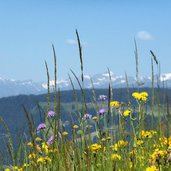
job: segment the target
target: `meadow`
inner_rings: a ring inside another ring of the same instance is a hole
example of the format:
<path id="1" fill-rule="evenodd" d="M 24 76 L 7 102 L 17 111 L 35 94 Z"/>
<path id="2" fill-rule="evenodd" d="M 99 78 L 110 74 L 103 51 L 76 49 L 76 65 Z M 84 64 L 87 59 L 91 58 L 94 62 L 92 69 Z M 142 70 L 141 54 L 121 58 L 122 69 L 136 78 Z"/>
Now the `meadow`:
<path id="1" fill-rule="evenodd" d="M 55 84 L 53 90 L 53 105 L 50 101 L 50 79 L 47 62 L 45 63 L 47 74 L 47 83 L 48 87 L 46 107 L 44 114 L 44 120 L 35 126 L 31 112 L 30 114 L 23 105 L 27 119 L 27 123 L 29 128 L 29 136 L 25 135 L 18 137 L 19 141 L 17 146 L 17 150 L 14 150 L 14 146 L 7 123 L 0 116 L 0 123 L 5 127 L 7 134 L 7 139 L 5 140 L 6 149 L 9 159 L 7 163 L 0 163 L 0 170 L 11 171 L 78 171 L 128 171 L 167 171 L 171 170 L 171 162 L 170 109 L 170 104 L 167 92 L 161 93 L 161 87 L 159 79 L 160 73 L 157 73 L 157 91 L 155 91 L 154 79 L 156 79 L 153 67 L 157 67 L 159 72 L 160 65 L 155 55 L 151 50 L 151 76 L 152 80 L 150 92 L 142 91 L 139 79 L 138 51 L 135 43 L 135 54 L 137 86 L 135 92 L 130 92 L 129 84 L 127 81 L 127 90 L 124 102 L 115 98 L 115 93 L 112 88 L 112 81 L 110 78 L 110 70 L 108 70 L 109 74 L 109 86 L 108 93 L 97 96 L 92 80 L 92 99 L 90 103 L 86 102 L 84 86 L 84 68 L 82 54 L 82 49 L 78 32 L 76 31 L 78 43 L 81 71 L 81 78 L 77 77 L 71 69 L 72 76 L 77 80 L 80 87 L 81 95 L 81 102 L 78 102 L 78 97 L 74 86 L 71 77 L 69 76 L 72 87 L 75 102 L 64 106 L 69 112 L 71 109 L 74 116 L 70 115 L 71 119 L 71 125 L 68 130 L 67 124 L 62 124 L 61 119 L 62 115 L 61 108 L 63 105 L 61 102 L 61 93 L 56 82 L 57 78 L 56 55 L 54 46 L 52 45 L 54 56 L 54 76 Z M 89 107 L 94 108 L 94 113 L 87 113 Z M 77 117 L 77 121 L 73 118 Z"/>

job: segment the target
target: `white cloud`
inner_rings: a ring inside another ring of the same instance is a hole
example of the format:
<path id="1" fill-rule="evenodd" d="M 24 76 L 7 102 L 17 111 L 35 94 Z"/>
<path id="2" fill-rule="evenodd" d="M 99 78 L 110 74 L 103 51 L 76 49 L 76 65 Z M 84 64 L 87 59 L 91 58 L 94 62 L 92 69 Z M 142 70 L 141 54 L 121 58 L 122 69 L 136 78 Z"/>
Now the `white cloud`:
<path id="1" fill-rule="evenodd" d="M 92 78 L 88 75 L 84 75 L 85 80 L 86 79 L 90 79 L 89 80 Z"/>
<path id="2" fill-rule="evenodd" d="M 67 39 L 66 42 L 68 45 L 77 45 L 78 44 L 77 40 L 71 39 Z M 84 42 L 82 42 L 81 40 L 81 45 L 85 47 L 87 46 L 87 42 L 82 41 Z"/>
<path id="3" fill-rule="evenodd" d="M 136 34 L 136 38 L 138 38 L 140 40 L 152 40 L 153 38 L 153 37 L 149 32 L 145 31 L 140 31 Z"/>
<path id="4" fill-rule="evenodd" d="M 77 43 L 77 41 L 73 39 L 67 39 L 66 42 L 67 44 L 72 45 L 76 45 Z"/>

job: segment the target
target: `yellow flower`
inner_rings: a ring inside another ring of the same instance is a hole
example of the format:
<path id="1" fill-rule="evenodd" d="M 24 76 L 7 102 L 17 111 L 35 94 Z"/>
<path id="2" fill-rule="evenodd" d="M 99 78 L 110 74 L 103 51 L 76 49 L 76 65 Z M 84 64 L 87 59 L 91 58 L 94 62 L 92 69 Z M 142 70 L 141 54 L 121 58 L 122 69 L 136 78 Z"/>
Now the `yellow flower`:
<path id="1" fill-rule="evenodd" d="M 12 168 L 14 171 L 19 169 L 18 166 L 13 166 Z"/>
<path id="2" fill-rule="evenodd" d="M 50 145 L 46 142 L 42 142 L 42 147 L 43 149 L 48 148 L 48 145 Z"/>
<path id="3" fill-rule="evenodd" d="M 137 145 L 139 145 L 143 144 L 143 140 L 137 140 Z"/>
<path id="4" fill-rule="evenodd" d="M 160 141 L 162 146 L 169 144 L 168 143 L 168 139 L 165 137 L 161 137 L 163 138 L 159 138 L 159 142 Z"/>
<path id="5" fill-rule="evenodd" d="M 61 134 L 63 134 L 63 136 L 67 136 L 68 134 L 69 133 L 65 131 Z"/>
<path id="6" fill-rule="evenodd" d="M 44 158 L 42 157 L 41 157 L 37 159 L 37 163 L 43 163 L 44 162 Z"/>
<path id="7" fill-rule="evenodd" d="M 133 162 L 130 162 L 130 169 L 134 168 L 133 167 Z"/>
<path id="8" fill-rule="evenodd" d="M 135 150 L 133 150 L 129 152 L 129 155 L 134 155 L 138 152 Z"/>
<path id="9" fill-rule="evenodd" d="M 129 110 L 125 110 L 123 113 L 123 117 L 124 115 L 125 117 L 130 115 L 131 114 L 131 110 L 127 109 Z"/>
<path id="10" fill-rule="evenodd" d="M 140 100 L 144 102 L 148 101 L 147 100 L 147 97 L 141 96 Z"/>
<path id="11" fill-rule="evenodd" d="M 164 150 L 155 149 L 154 153 L 150 156 L 153 158 L 158 157 L 163 157 L 167 155 L 167 152 L 168 151 Z"/>
<path id="12" fill-rule="evenodd" d="M 141 94 L 140 92 L 141 96 L 148 97 L 148 93 L 146 92 L 141 92 Z"/>
<path id="13" fill-rule="evenodd" d="M 29 159 L 35 159 L 36 158 L 36 154 L 35 153 L 31 153 L 30 155 L 29 153 Z"/>
<path id="14" fill-rule="evenodd" d="M 40 145 L 39 146 L 37 143 L 36 148 L 39 153 L 43 153 L 42 152 Z"/>
<path id="15" fill-rule="evenodd" d="M 171 148 L 171 135 L 168 139 L 168 144 Z"/>
<path id="16" fill-rule="evenodd" d="M 49 157 L 45 157 L 44 160 L 45 163 L 51 162 L 51 159 Z"/>
<path id="17" fill-rule="evenodd" d="M 96 143 L 97 144 L 92 144 L 90 148 L 93 153 L 97 153 L 102 147 L 102 146 Z"/>
<path id="18" fill-rule="evenodd" d="M 132 95 L 136 100 L 146 102 L 147 101 L 148 93 L 147 92 L 143 92 L 139 93 L 138 92 L 134 92 L 133 94 L 132 92 Z"/>
<path id="19" fill-rule="evenodd" d="M 30 142 L 28 142 L 27 145 L 28 146 L 32 148 L 33 148 L 33 144 Z"/>
<path id="20" fill-rule="evenodd" d="M 92 120 L 97 121 L 99 119 L 97 117 L 93 117 Z"/>
<path id="21" fill-rule="evenodd" d="M 119 107 L 119 102 L 117 101 L 111 101 L 110 104 L 111 107 L 118 109 Z"/>
<path id="22" fill-rule="evenodd" d="M 48 143 L 44 142 L 42 144 L 42 148 L 43 150 L 44 148 L 46 155 L 49 151 Z"/>
<path id="23" fill-rule="evenodd" d="M 128 145 L 128 141 L 119 140 L 118 143 L 118 147 L 122 147 L 120 146 L 125 147 Z"/>
<path id="24" fill-rule="evenodd" d="M 112 154 L 111 156 L 111 160 L 121 160 L 121 156 L 117 154 Z"/>
<path id="25" fill-rule="evenodd" d="M 39 137 L 36 137 L 35 140 L 37 142 L 41 142 L 43 140 Z"/>
<path id="26" fill-rule="evenodd" d="M 143 138 L 152 138 L 156 133 L 157 135 L 157 132 L 153 130 L 147 131 L 142 130 L 140 133 L 140 136 Z"/>
<path id="27" fill-rule="evenodd" d="M 6 168 L 5 171 L 10 171 L 10 169 L 8 168 Z"/>
<path id="28" fill-rule="evenodd" d="M 140 96 L 141 98 L 140 93 L 136 92 L 135 92 L 133 93 L 132 94 L 132 95 L 135 99 L 140 100 Z"/>
<path id="29" fill-rule="evenodd" d="M 109 147 L 111 147 L 113 151 L 118 151 L 118 144 L 116 143 L 113 145 Z"/>
<path id="30" fill-rule="evenodd" d="M 54 153 L 58 151 L 55 147 L 54 149 L 50 149 L 49 152 L 50 153 Z"/>
<path id="31" fill-rule="evenodd" d="M 37 159 L 37 163 L 41 163 L 48 164 L 46 163 L 51 162 L 51 159 L 49 157 L 41 157 Z"/>
<path id="32" fill-rule="evenodd" d="M 25 163 L 24 163 L 22 167 L 24 168 L 29 167 L 29 164 Z"/>
<path id="33" fill-rule="evenodd" d="M 156 171 L 157 169 L 155 165 L 153 165 L 151 166 L 146 168 L 146 171 Z"/>
<path id="34" fill-rule="evenodd" d="M 77 129 L 78 127 L 78 125 L 74 125 L 73 128 L 73 129 Z"/>
<path id="35" fill-rule="evenodd" d="M 20 168 L 16 171 L 24 171 L 23 168 Z"/>

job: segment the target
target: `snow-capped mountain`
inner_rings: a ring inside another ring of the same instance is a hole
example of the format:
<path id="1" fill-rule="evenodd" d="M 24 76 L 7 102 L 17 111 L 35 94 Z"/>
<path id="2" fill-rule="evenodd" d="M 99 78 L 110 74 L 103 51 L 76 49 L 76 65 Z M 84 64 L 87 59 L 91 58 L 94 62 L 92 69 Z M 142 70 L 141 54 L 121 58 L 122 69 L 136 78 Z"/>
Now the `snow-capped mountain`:
<path id="1" fill-rule="evenodd" d="M 0 78 L 0 97 L 4 97 L 17 95 L 22 94 L 38 94 L 42 92 L 42 85 L 38 83 L 34 83 L 34 82 L 30 80 L 22 81 L 17 81 L 12 79 L 8 79 Z"/>
<path id="2" fill-rule="evenodd" d="M 96 88 L 108 88 L 109 86 L 110 81 L 111 79 L 112 86 L 115 88 L 122 88 L 127 86 L 127 84 L 128 82 L 129 87 L 135 87 L 137 84 L 136 78 L 131 76 L 127 76 L 127 82 L 126 80 L 125 76 L 121 75 L 116 75 L 112 72 L 110 72 L 110 77 L 108 72 L 104 72 L 106 73 L 97 74 L 93 76 L 92 77 L 88 75 L 84 75 L 84 88 L 92 88 L 93 85 L 95 89 Z M 154 76 L 154 85 L 157 86 L 157 80 L 159 80 L 161 84 L 163 81 L 167 87 L 171 87 L 171 73 L 168 73 L 161 75 L 159 79 L 157 76 Z M 147 76 L 140 76 L 138 82 L 141 87 L 150 87 L 151 85 L 152 80 L 151 77 Z M 58 86 L 61 90 L 65 90 L 72 89 L 72 87 L 69 79 L 65 79 L 67 80 L 63 80 L 57 81 Z M 76 79 L 72 77 L 72 81 L 74 85 L 74 88 L 77 89 L 79 88 L 79 85 Z M 54 84 L 54 80 L 50 82 L 50 87 L 53 88 Z M 42 87 L 47 88 L 47 84 L 45 82 Z"/>
<path id="3" fill-rule="evenodd" d="M 18 81 L 11 79 L 6 79 L 0 78 L 0 97 L 12 96 L 22 94 L 37 94 L 46 93 L 47 91 L 47 83 L 37 83 L 30 80 L 22 81 Z M 95 89 L 96 88 L 108 88 L 109 86 L 110 78 L 111 76 L 111 82 L 113 87 L 116 88 L 126 87 L 127 83 L 124 75 L 117 75 L 112 72 L 110 72 L 110 77 L 108 72 L 103 72 L 105 73 L 97 74 L 92 76 L 86 75 L 84 75 L 84 88 L 92 88 L 93 85 Z M 58 88 L 62 90 L 68 90 L 72 89 L 72 87 L 69 79 L 63 79 L 57 81 Z M 139 84 L 143 87 L 150 87 L 151 85 L 151 77 L 147 76 L 139 77 Z M 171 73 L 165 73 L 167 74 L 162 74 L 159 79 L 162 82 L 164 82 L 167 87 L 171 88 Z M 131 76 L 127 76 L 129 87 L 135 87 L 137 84 L 136 78 Z M 72 81 L 75 89 L 79 89 L 79 85 L 77 81 L 74 77 L 72 77 Z M 53 89 L 54 85 L 54 80 L 50 80 L 50 88 Z M 155 85 L 157 85 L 157 76 L 155 76 Z"/>

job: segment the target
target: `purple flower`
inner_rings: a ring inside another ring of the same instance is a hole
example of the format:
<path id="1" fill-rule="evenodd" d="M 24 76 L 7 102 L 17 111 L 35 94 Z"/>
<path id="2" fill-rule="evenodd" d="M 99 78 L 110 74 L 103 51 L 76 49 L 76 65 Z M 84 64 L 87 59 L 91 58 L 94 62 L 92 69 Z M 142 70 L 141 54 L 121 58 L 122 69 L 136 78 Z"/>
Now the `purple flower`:
<path id="1" fill-rule="evenodd" d="M 53 111 L 48 111 L 48 117 L 54 117 L 56 113 Z"/>
<path id="2" fill-rule="evenodd" d="M 46 128 L 46 125 L 44 123 L 40 123 L 37 128 L 37 131 L 39 131 Z"/>
<path id="3" fill-rule="evenodd" d="M 105 101 L 107 98 L 107 96 L 105 95 L 99 95 L 99 96 L 98 100 Z"/>
<path id="4" fill-rule="evenodd" d="M 54 141 L 54 139 L 52 135 L 48 140 L 47 142 L 50 144 L 52 144 Z"/>
<path id="5" fill-rule="evenodd" d="M 92 115 L 90 114 L 84 114 L 83 118 L 81 119 L 85 120 L 93 118 L 92 117 Z"/>
<path id="6" fill-rule="evenodd" d="M 98 113 L 100 115 L 102 115 L 106 113 L 107 111 L 107 110 L 103 108 L 99 110 Z"/>

